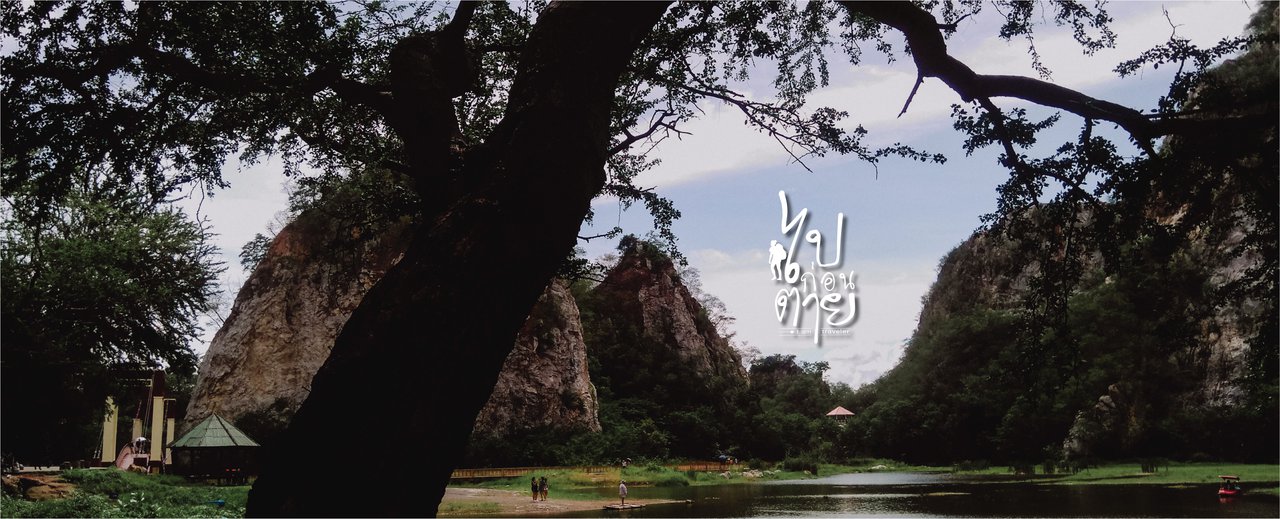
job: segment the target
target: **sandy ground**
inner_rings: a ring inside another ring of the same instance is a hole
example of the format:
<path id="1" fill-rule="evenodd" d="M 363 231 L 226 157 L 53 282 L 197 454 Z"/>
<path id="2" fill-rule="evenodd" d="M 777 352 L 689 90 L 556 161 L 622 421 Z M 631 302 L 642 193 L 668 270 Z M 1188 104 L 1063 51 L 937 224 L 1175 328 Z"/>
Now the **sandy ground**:
<path id="1" fill-rule="evenodd" d="M 447 487 L 442 503 L 441 516 L 478 515 L 552 515 L 560 513 L 578 511 L 603 511 L 604 505 L 619 504 L 619 500 L 580 500 L 556 499 L 551 495 L 547 501 L 533 501 L 528 492 L 517 492 L 506 490 Z M 465 503 L 496 502 L 501 508 L 498 512 L 449 514 L 444 512 L 444 507 L 451 503 L 464 504 Z M 675 502 L 668 500 L 644 499 L 628 499 L 627 504 L 642 504 L 646 505 Z"/>

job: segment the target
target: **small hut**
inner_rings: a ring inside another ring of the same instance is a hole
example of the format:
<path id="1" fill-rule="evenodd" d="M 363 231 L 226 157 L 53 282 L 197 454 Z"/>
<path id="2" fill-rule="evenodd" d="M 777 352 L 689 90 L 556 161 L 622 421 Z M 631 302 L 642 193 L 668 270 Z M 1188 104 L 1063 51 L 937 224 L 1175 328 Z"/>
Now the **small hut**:
<path id="1" fill-rule="evenodd" d="M 256 473 L 258 444 L 242 431 L 220 416 L 214 413 L 170 445 L 172 452 L 174 473 L 195 478 L 215 478 L 220 480 L 243 481 L 249 476 Z"/>
<path id="2" fill-rule="evenodd" d="M 839 405 L 825 416 L 834 418 L 838 422 L 843 423 L 855 414 Z"/>

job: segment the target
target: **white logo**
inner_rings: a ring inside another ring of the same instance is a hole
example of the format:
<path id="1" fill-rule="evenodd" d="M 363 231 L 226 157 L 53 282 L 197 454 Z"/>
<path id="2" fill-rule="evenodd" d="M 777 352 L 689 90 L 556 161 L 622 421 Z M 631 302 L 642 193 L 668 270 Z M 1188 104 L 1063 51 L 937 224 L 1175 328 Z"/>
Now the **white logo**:
<path id="1" fill-rule="evenodd" d="M 804 232 L 809 209 L 803 208 L 794 218 L 790 217 L 789 203 L 785 191 L 779 191 L 782 213 L 780 232 L 791 237 L 790 247 L 786 248 L 777 240 L 770 240 L 769 261 L 773 282 L 789 285 L 779 290 L 774 300 L 775 312 L 780 324 L 785 325 L 790 314 L 790 327 L 782 330 L 784 336 L 813 336 L 814 344 L 821 345 L 821 336 L 849 336 L 849 330 L 823 328 L 823 325 L 838 328 L 848 327 L 856 318 L 856 272 L 851 270 L 847 274 L 838 272 L 843 259 L 844 213 L 838 213 L 834 259 L 824 263 L 824 244 L 822 232 L 815 230 Z M 811 262 L 807 273 L 795 260 L 802 232 L 805 242 L 813 245 L 816 260 Z M 817 311 L 811 330 L 801 328 L 806 309 L 812 307 Z"/>

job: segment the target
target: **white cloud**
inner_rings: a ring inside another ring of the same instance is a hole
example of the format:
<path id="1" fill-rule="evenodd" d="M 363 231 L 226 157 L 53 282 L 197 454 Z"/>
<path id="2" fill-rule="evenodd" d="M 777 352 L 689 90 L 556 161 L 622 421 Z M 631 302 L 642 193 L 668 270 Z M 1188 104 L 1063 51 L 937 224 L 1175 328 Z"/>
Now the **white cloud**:
<path id="1" fill-rule="evenodd" d="M 1118 46 L 1085 57 L 1067 28 L 1054 27 L 1050 22 L 1037 28 L 1036 47 L 1057 84 L 1095 94 L 1121 81 L 1112 70 L 1117 64 L 1167 40 L 1171 29 L 1160 8 L 1167 8 L 1170 18 L 1178 25 L 1177 33 L 1201 45 L 1209 45 L 1223 37 L 1238 36 L 1253 8 L 1250 4 L 1223 2 L 1134 2 L 1109 5 Z M 863 125 L 872 131 L 867 144 L 874 146 L 909 140 L 923 131 L 949 127 L 950 106 L 961 99 L 937 78 L 924 81 L 905 115 L 898 116 L 916 79 L 916 70 L 909 57 L 900 52 L 893 65 L 878 65 L 869 53 L 857 67 L 849 67 L 843 56 L 831 56 L 832 85 L 811 94 L 809 107 L 828 106 L 850 112 L 846 128 Z M 702 106 L 708 115 L 686 125 L 692 135 L 662 143 L 655 152 L 664 163 L 637 178 L 639 184 L 667 188 L 682 183 L 789 163 L 791 159 L 776 142 L 745 125 L 738 109 L 710 101 Z M 948 42 L 950 52 L 981 74 L 1012 74 L 1036 77 L 1024 39 L 1006 42 L 996 37 L 998 14 L 985 11 L 979 22 L 962 23 L 960 31 Z M 1124 81 L 1139 81 L 1153 89 L 1152 102 L 1167 85 L 1168 73 L 1147 72 Z M 1001 105 L 1026 105 L 1024 101 L 1004 100 Z M 890 40 L 897 39 L 895 49 L 902 49 L 899 36 L 891 33 Z"/>
<path id="2" fill-rule="evenodd" d="M 1052 71 L 1054 83 L 1074 89 L 1083 89 L 1118 80 L 1113 68 L 1121 62 L 1138 56 L 1141 52 L 1167 41 L 1172 30 L 1161 9 L 1166 8 L 1170 18 L 1177 26 L 1177 35 L 1191 39 L 1197 45 L 1212 45 L 1221 38 L 1239 35 L 1252 10 L 1251 6 L 1242 3 L 1214 2 L 1174 2 L 1166 4 L 1151 2 L 1113 4 L 1108 7 L 1117 20 L 1110 25 L 1117 38 L 1115 48 L 1099 50 L 1094 56 L 1084 56 L 1080 46 L 1067 30 L 1046 27 L 1037 33 L 1035 44 L 1043 63 Z M 1010 74 L 1033 75 L 1027 40 L 1016 38 L 1008 42 L 984 35 L 994 34 L 990 29 L 976 27 L 959 34 L 952 44 L 953 54 L 981 74 Z M 1157 74 L 1163 82 L 1167 75 Z"/>
<path id="3" fill-rule="evenodd" d="M 737 322 L 738 335 L 766 353 L 794 353 L 832 363 L 831 378 L 855 384 L 868 382 L 893 365 L 915 326 L 921 299 L 934 277 L 936 258 L 924 258 L 915 265 L 851 261 L 851 267 L 859 270 L 859 316 L 850 339 L 832 339 L 819 351 L 809 341 L 780 338 L 771 303 L 776 290 L 769 280 L 764 250 L 723 251 L 703 248 L 689 252 L 692 264 L 701 270 L 705 290 L 723 299 Z M 1116 80 L 1112 69 L 1117 63 L 1167 39 L 1171 30 L 1160 9 L 1166 6 L 1179 34 L 1204 44 L 1239 33 L 1254 6 L 1236 2 L 1111 3 L 1120 48 L 1084 58 L 1069 34 L 1060 29 L 1042 32 L 1036 43 L 1045 63 L 1054 71 L 1054 79 L 1068 86 L 1096 93 Z M 877 65 L 869 54 L 857 68 L 848 67 L 843 58 L 832 59 L 833 85 L 814 93 L 809 106 L 831 106 L 851 112 L 850 122 L 866 124 L 875 143 L 902 140 L 933 127 L 948 126 L 947 115 L 958 97 L 936 79 L 924 82 L 906 115 L 897 117 L 915 79 L 915 68 L 903 54 L 894 65 Z M 792 160 L 775 141 L 744 124 L 740 111 L 718 102 L 705 102 L 702 107 L 707 114 L 683 127 L 693 135 L 664 142 L 655 153 L 664 163 L 636 179 L 640 185 L 664 188 L 692 181 L 787 164 Z M 242 245 L 265 228 L 287 204 L 285 181 L 278 163 L 270 161 L 241 170 L 234 161 L 224 168 L 224 176 L 233 185 L 201 203 L 198 197 L 180 203 L 189 213 L 209 217 L 228 270 L 220 283 L 228 289 L 228 300 L 247 276 L 240 267 L 238 253 Z M 1024 40 L 1006 43 L 995 38 L 990 20 L 985 25 L 966 23 L 950 44 L 953 52 L 980 73 L 1032 74 Z M 216 329 L 210 326 L 197 350 L 203 352 Z M 1157 74 L 1146 74 L 1153 88 L 1162 88 Z M 597 200 L 596 209 L 607 207 Z"/>
<path id="4" fill-rule="evenodd" d="M 691 264 L 700 271 L 704 290 L 724 301 L 728 312 L 737 319 L 734 326 L 738 339 L 760 349 L 762 354 L 793 354 L 803 359 L 828 361 L 831 365 L 828 378 L 856 386 L 870 382 L 893 366 L 900 356 L 903 344 L 914 331 L 922 297 L 935 277 L 932 260 L 913 264 L 852 260 L 845 266 L 858 271 L 858 318 L 851 326 L 852 336 L 824 338 L 822 346 L 815 346 L 810 338 L 782 337 L 772 302 L 779 287 L 771 280 L 765 250 L 757 249 L 729 252 L 712 249 L 698 249 L 687 254 Z"/>
<path id="5" fill-rule="evenodd" d="M 706 179 L 722 174 L 749 170 L 765 166 L 786 164 L 791 159 L 773 139 L 757 131 L 751 126 L 743 124 L 744 117 L 740 110 L 724 103 L 707 101 L 700 105 L 705 115 L 682 126 L 681 130 L 691 133 L 678 139 L 673 136 L 659 145 L 655 153 L 663 162 L 651 170 L 641 173 L 636 180 L 637 185 L 666 188 L 697 179 Z"/>

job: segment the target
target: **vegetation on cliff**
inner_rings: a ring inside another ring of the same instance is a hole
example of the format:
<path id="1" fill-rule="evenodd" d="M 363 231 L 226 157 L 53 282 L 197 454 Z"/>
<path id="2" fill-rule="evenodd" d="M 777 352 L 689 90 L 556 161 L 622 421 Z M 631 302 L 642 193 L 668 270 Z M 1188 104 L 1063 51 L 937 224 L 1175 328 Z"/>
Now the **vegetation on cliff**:
<path id="1" fill-rule="evenodd" d="M 981 459 L 1011 464 L 1076 465 L 1127 457 L 1276 461 L 1277 457 L 1277 256 L 1276 5 L 1262 4 L 1249 29 L 1253 43 L 1248 52 L 1215 69 L 1181 78 L 1160 105 L 1194 120 L 1204 113 L 1231 113 L 1255 121 L 1250 133 L 1206 132 L 1167 140 L 1158 156 L 1134 164 L 1135 171 L 1114 178 L 1108 200 L 1031 204 L 1030 217 L 1015 221 L 997 219 L 941 261 L 939 278 L 926 300 L 918 329 L 897 368 L 857 394 L 848 440 L 855 451 L 932 464 Z M 1078 159 L 1100 161 L 1116 152 L 1100 148 Z M 1089 147 L 1087 131 L 1079 146 Z"/>

